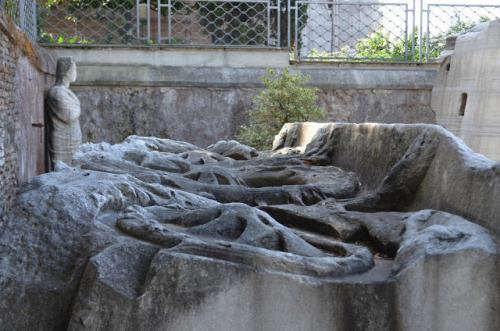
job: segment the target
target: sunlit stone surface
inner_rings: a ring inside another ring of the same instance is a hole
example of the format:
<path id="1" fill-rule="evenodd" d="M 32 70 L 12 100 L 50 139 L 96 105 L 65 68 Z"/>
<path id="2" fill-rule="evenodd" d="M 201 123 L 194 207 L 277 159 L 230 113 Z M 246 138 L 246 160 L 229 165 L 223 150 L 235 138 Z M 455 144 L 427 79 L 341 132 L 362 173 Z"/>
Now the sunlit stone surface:
<path id="1" fill-rule="evenodd" d="M 3 225 L 0 241 L 2 255 L 0 306 L 2 325 L 9 329 L 72 330 L 444 330 L 495 329 L 496 281 L 497 245 L 486 229 L 459 216 L 437 210 L 410 208 L 428 174 L 432 170 L 447 136 L 433 126 L 320 126 L 302 131 L 299 126 L 286 126 L 277 137 L 273 152 L 258 152 L 235 142 L 221 142 L 206 149 L 174 140 L 132 136 L 120 144 L 86 144 L 74 155 L 73 168 L 60 163 L 56 172 L 40 176 L 24 188 L 12 213 Z M 337 145 L 347 131 L 355 143 L 343 165 L 338 159 L 344 145 Z M 380 163 L 374 163 L 369 153 L 385 148 L 390 152 L 382 153 Z M 359 160 L 348 165 L 349 157 Z"/>

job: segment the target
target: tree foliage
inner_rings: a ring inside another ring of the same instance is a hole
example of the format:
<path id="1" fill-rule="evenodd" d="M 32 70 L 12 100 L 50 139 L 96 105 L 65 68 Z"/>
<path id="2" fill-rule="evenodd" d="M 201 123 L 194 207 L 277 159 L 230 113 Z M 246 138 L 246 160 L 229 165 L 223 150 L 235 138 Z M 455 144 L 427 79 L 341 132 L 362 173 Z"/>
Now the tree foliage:
<path id="1" fill-rule="evenodd" d="M 491 19 L 485 16 L 480 17 L 479 21 L 470 21 L 461 19 L 459 15 L 454 18 L 455 23 L 446 30 L 433 36 L 429 40 L 427 35 L 423 35 L 420 44 L 419 32 L 417 26 L 408 37 L 402 36 L 398 38 L 392 36 L 387 32 L 382 29 L 372 33 L 366 38 L 360 39 L 353 48 L 347 47 L 342 48 L 340 51 L 332 53 L 313 50 L 310 55 L 313 58 L 342 58 L 370 60 L 390 60 L 401 61 L 406 60 L 421 61 L 419 50 L 412 54 L 412 45 L 415 45 L 415 50 L 421 45 L 423 55 L 428 54 L 431 59 L 439 57 L 445 45 L 447 37 L 469 31 L 479 23 L 487 22 Z"/>
<path id="2" fill-rule="evenodd" d="M 70 9 L 78 9 L 87 8 L 91 9 L 102 8 L 109 8 L 113 9 L 121 7 L 129 9 L 133 8 L 136 4 L 136 0 L 41 0 L 40 2 L 44 7 L 49 8 L 55 6 L 65 6 Z"/>
<path id="3" fill-rule="evenodd" d="M 244 143 L 260 149 L 270 149 L 273 139 L 285 123 L 292 122 L 301 122 L 313 120 L 321 120 L 324 116 L 324 112 L 317 104 L 317 89 L 305 86 L 309 82 L 309 78 L 300 74 L 291 74 L 286 68 L 281 74 L 273 70 L 269 70 L 263 81 L 265 88 L 261 93 L 254 98 L 254 105 L 249 114 L 249 124 L 241 127 L 237 138 Z"/>

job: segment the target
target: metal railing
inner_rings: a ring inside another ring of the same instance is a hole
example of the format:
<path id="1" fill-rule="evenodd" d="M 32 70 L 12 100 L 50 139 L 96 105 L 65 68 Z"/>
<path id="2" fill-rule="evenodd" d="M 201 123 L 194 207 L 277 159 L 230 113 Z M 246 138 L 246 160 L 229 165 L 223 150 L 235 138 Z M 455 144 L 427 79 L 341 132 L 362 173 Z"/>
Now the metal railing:
<path id="1" fill-rule="evenodd" d="M 40 41 L 45 43 L 76 44 L 149 44 L 224 46 L 273 47 L 280 46 L 280 0 L 130 0 L 126 1 L 112 0 L 81 0 L 78 4 L 70 3 L 66 5 L 56 4 L 49 6 L 40 6 Z"/>
<path id="2" fill-rule="evenodd" d="M 6 14 L 12 18 L 16 24 L 28 34 L 33 40 L 37 40 L 37 4 L 36 0 L 0 0 L 0 8 L 2 8 Z"/>
<path id="3" fill-rule="evenodd" d="M 477 5 L 467 4 L 468 0 L 461 4 L 445 4 L 437 0 L 70 0 L 0 0 L 1 5 L 29 35 L 43 44 L 144 45 L 172 45 L 216 47 L 274 47 L 289 48 L 295 59 L 301 61 L 383 61 L 416 62 L 432 61 L 440 55 L 447 37 L 470 30 L 482 22 L 500 18 L 500 3 Z"/>
<path id="4" fill-rule="evenodd" d="M 480 24 L 496 19 L 500 18 L 500 0 L 498 5 L 457 4 L 448 4 L 436 3 L 429 1 L 422 1 L 422 9 L 421 22 L 422 30 L 420 39 L 423 43 L 420 47 L 421 57 L 424 56 L 426 61 L 438 58 L 445 45 L 446 38 L 455 35 L 472 30 Z"/>
<path id="5" fill-rule="evenodd" d="M 294 6 L 290 7 L 291 11 L 294 35 L 291 41 L 298 59 L 317 60 L 381 60 L 408 61 L 414 59 L 415 39 L 410 37 L 410 31 L 415 21 L 415 10 L 414 1 L 410 1 L 411 7 L 407 1 L 383 3 L 375 0 L 340 1 L 332 0 L 297 0 Z"/>
<path id="6" fill-rule="evenodd" d="M 157 21 L 157 42 L 162 43 L 182 45 L 209 45 L 232 46 L 275 47 L 280 45 L 280 37 L 278 32 L 280 28 L 280 0 L 264 0 L 198 0 L 194 2 L 190 2 L 179 0 L 158 0 Z"/>

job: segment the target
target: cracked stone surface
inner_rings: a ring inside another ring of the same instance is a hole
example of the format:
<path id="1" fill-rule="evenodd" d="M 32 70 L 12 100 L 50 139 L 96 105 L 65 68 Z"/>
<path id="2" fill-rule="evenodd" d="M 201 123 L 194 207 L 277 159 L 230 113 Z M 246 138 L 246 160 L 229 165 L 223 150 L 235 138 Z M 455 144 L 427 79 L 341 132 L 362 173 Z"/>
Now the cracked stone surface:
<path id="1" fill-rule="evenodd" d="M 0 237 L 0 322 L 9 329 L 70 330 L 366 330 L 397 330 L 419 314 L 415 305 L 431 304 L 422 292 L 406 299 L 404 292 L 414 291 L 426 268 L 443 276 L 434 278 L 446 288 L 457 271 L 476 270 L 475 277 L 489 276 L 497 257 L 497 246 L 487 230 L 456 215 L 429 209 L 408 212 L 404 207 L 410 202 L 435 155 L 438 141 L 426 130 L 416 137 L 379 185 L 369 191 L 356 173 L 343 170 L 330 162 L 334 137 L 326 132 L 302 151 L 286 147 L 287 134 L 277 137 L 284 150 L 258 152 L 234 141 L 216 143 L 206 149 L 174 140 L 132 136 L 120 144 L 86 144 L 75 154 L 72 168 L 59 163 L 58 171 L 40 176 L 24 187 L 12 212 L 2 226 Z M 471 326 L 445 317 L 443 330 L 455 325 Z M 452 291 L 438 294 L 442 300 L 459 300 Z M 464 278 L 459 280 L 467 287 L 477 284 Z M 423 324 L 411 329 L 424 330 L 430 325 Z M 494 325 L 487 315 L 481 321 Z"/>

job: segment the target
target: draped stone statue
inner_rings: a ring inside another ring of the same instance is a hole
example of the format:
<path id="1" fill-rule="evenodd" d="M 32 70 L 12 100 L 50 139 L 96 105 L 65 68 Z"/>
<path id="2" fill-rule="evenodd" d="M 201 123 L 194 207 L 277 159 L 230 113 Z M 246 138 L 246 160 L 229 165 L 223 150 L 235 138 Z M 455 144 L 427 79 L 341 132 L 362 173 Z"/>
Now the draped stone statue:
<path id="1" fill-rule="evenodd" d="M 48 117 L 49 137 L 48 145 L 51 161 L 53 167 L 60 160 L 70 165 L 75 152 L 81 144 L 82 140 L 82 136 L 79 123 L 80 111 L 80 102 L 77 96 L 69 89 L 70 83 L 76 81 L 76 62 L 70 57 L 67 57 L 58 59 L 56 73 L 56 84 L 49 90 L 47 103 L 48 109 Z"/>

